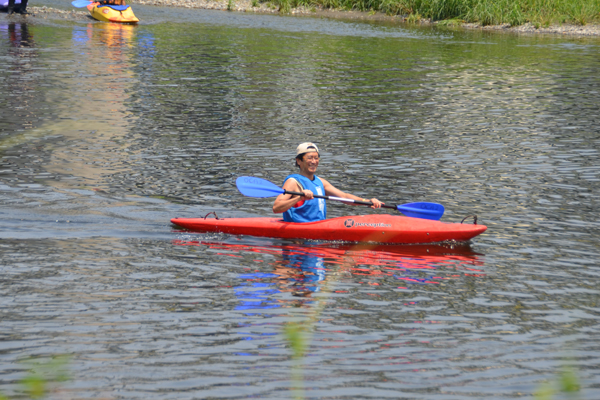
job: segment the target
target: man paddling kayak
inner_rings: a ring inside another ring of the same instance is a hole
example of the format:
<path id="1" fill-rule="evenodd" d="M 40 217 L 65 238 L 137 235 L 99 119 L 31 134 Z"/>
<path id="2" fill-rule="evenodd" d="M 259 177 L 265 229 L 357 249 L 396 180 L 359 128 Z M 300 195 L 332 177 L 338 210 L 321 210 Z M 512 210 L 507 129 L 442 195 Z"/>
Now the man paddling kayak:
<path id="1" fill-rule="evenodd" d="M 305 197 L 283 193 L 276 198 L 273 207 L 273 213 L 283 213 L 284 220 L 288 222 L 312 222 L 326 219 L 326 204 L 324 199 L 315 199 L 313 194 L 333 196 L 361 201 L 370 201 L 339 190 L 326 180 L 315 175 L 320 159 L 318 147 L 313 143 L 307 142 L 300 144 L 297 148 L 296 165 L 300 170 L 300 174 L 292 174 L 284 179 L 283 189 L 290 191 L 303 192 Z M 377 198 L 369 199 L 373 204 L 372 209 L 380 208 L 382 204 Z"/>

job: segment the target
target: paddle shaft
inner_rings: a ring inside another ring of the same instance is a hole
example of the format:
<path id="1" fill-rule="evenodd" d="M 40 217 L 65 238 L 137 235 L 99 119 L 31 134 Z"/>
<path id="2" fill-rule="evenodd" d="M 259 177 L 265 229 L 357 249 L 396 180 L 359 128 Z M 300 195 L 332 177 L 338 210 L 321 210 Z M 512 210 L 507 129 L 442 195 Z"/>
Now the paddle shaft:
<path id="1" fill-rule="evenodd" d="M 328 200 L 338 201 L 348 203 L 352 203 L 362 205 L 372 206 L 374 204 L 369 201 L 362 201 L 332 196 L 313 195 L 314 198 L 320 198 Z M 293 195 L 306 196 L 303 192 L 290 191 L 283 189 L 283 194 L 289 194 Z M 382 203 L 381 207 L 385 208 L 396 209 L 397 211 L 397 206 L 389 206 Z"/>

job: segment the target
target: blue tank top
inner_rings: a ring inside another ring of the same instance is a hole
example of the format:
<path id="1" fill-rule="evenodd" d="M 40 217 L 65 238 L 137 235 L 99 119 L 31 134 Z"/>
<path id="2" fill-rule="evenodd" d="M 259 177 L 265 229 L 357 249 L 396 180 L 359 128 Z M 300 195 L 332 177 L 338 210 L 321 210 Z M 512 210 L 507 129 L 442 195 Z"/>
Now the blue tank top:
<path id="1" fill-rule="evenodd" d="M 284 221 L 291 222 L 309 222 L 318 221 L 326 219 L 326 206 L 325 199 L 313 199 L 311 200 L 305 200 L 301 206 L 296 208 L 293 207 L 283 213 Z M 293 178 L 305 189 L 311 190 L 315 195 L 325 195 L 325 190 L 322 182 L 316 175 L 313 181 L 299 174 L 292 174 L 285 178 L 284 184 L 288 179 Z"/>

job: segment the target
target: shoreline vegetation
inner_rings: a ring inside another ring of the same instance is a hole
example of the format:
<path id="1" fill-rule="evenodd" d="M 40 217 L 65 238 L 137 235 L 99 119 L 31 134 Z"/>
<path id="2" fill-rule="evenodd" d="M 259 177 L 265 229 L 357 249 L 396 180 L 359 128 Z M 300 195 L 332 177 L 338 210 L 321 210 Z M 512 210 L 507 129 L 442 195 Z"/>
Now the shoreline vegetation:
<path id="1" fill-rule="evenodd" d="M 128 4 L 137 4 L 186 8 L 193 8 L 303 16 L 310 16 L 341 19 L 393 21 L 409 24 L 446 26 L 473 30 L 500 31 L 533 34 L 554 34 L 578 36 L 600 36 L 600 0 L 271 0 L 267 1 L 257 0 L 129 0 Z M 34 16 L 51 13 L 66 14 L 77 16 L 85 11 L 68 11 L 55 9 L 48 7 L 29 7 L 28 11 Z"/>

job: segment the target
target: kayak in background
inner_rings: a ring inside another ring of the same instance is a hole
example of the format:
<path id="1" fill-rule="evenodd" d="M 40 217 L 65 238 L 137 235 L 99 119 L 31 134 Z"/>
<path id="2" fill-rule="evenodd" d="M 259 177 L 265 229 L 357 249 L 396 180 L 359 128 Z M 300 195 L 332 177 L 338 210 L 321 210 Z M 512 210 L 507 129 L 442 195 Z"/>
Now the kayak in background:
<path id="1" fill-rule="evenodd" d="M 97 20 L 106 22 L 135 23 L 139 22 L 139 19 L 134 14 L 130 5 L 116 5 L 102 4 L 97 2 L 93 2 L 86 6 L 92 17 Z"/>
<path id="2" fill-rule="evenodd" d="M 396 244 L 417 244 L 434 243 L 448 241 L 467 241 L 487 230 L 486 226 L 474 224 L 450 223 L 432 220 L 380 214 L 370 215 L 340 217 L 313 222 L 303 223 L 286 222 L 276 218 L 212 218 L 193 218 L 175 218 L 170 220 L 173 224 L 193 231 L 206 232 L 218 232 L 236 235 L 244 235 L 291 239 L 299 239 Z"/>

